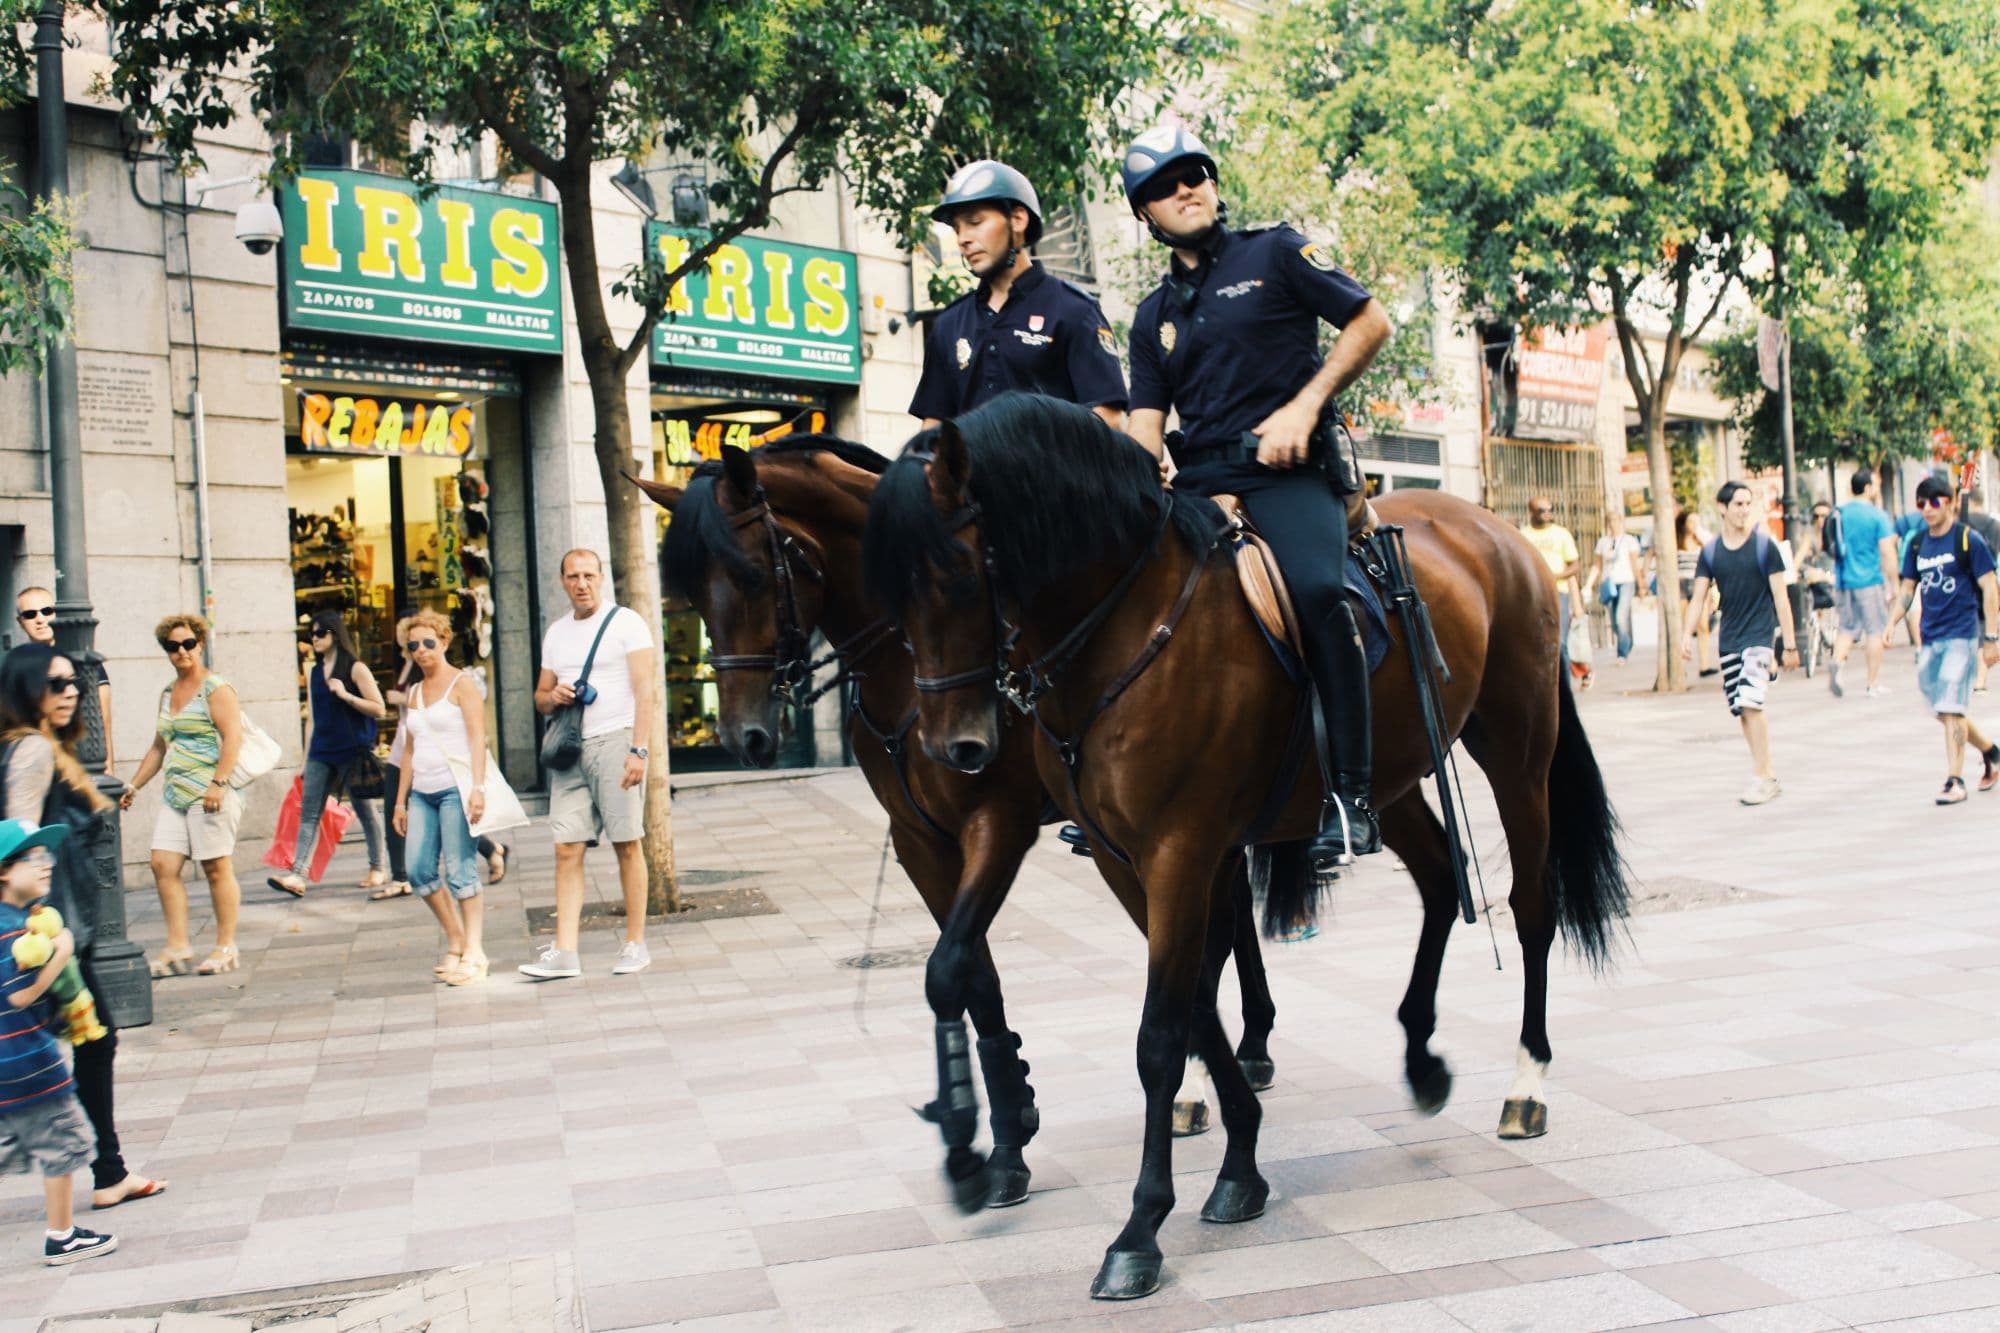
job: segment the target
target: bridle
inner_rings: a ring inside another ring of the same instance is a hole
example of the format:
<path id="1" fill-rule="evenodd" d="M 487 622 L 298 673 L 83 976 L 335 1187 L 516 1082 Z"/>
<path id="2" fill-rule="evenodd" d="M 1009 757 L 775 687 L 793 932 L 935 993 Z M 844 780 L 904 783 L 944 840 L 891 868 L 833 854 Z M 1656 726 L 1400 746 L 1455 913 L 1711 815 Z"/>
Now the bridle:
<path id="1" fill-rule="evenodd" d="M 792 563 L 796 558 L 806 579 L 823 585 L 824 575 L 795 537 L 782 528 L 761 484 L 753 491 L 753 506 L 729 518 L 732 528 L 741 529 L 760 522 L 767 536 L 777 592 L 775 603 L 778 632 L 772 653 L 712 655 L 707 661 L 713 670 L 759 670 L 771 673 L 771 696 L 802 711 L 855 676 L 854 665 L 889 639 L 895 627 L 887 616 L 877 618 L 844 643 L 837 644 L 816 658 L 810 655 L 811 637 L 804 628 L 798 606 L 798 578 Z M 837 664 L 842 668 L 824 683 L 814 686 L 813 679 L 822 668 Z"/>
<path id="2" fill-rule="evenodd" d="M 989 684 L 1023 715 L 1034 714 L 1040 701 L 1055 685 L 1056 674 L 1074 657 L 1117 608 L 1152 559 L 1171 519 L 1174 493 L 1163 490 L 1156 529 L 1132 563 L 1101 600 L 1050 649 L 1018 669 L 1011 660 L 1023 630 L 1006 616 L 998 591 L 997 564 L 991 545 L 981 538 L 980 550 L 992 612 L 996 647 L 994 664 L 934 677 L 916 675 L 912 682 L 920 692 L 935 693 Z M 978 521 L 981 511 L 975 500 L 946 519 L 950 531 L 954 536 Z"/>

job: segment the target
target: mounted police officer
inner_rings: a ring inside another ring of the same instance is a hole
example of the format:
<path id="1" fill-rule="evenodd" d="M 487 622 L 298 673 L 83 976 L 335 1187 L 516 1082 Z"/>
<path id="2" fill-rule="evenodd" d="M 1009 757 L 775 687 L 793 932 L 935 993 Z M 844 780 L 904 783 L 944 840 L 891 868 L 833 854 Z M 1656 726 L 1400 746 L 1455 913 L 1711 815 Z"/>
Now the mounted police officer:
<path id="1" fill-rule="evenodd" d="M 932 217 L 953 227 L 961 254 L 980 285 L 937 315 L 925 342 L 923 372 L 909 410 L 927 427 L 965 412 L 1008 390 L 1037 392 L 1092 408 L 1115 428 L 1123 428 L 1127 392 L 1110 328 L 1095 299 L 1082 289 L 1050 275 L 1029 253 L 1042 234 L 1043 220 L 1037 193 L 1023 175 L 1000 161 L 971 162 L 952 177 Z"/>
<path id="2" fill-rule="evenodd" d="M 1381 848 L 1370 793 L 1372 757 L 1368 670 L 1353 606 L 1345 589 L 1346 512 L 1343 498 L 1364 485 L 1332 400 L 1366 369 L 1392 330 L 1386 312 L 1327 252 L 1287 225 L 1232 232 L 1220 199 L 1215 159 L 1195 136 L 1176 126 L 1149 130 L 1130 146 L 1122 164 L 1123 187 L 1133 212 L 1172 253 L 1167 275 L 1139 307 L 1131 333 L 1131 434 L 1158 456 L 1164 447 L 1167 410 L 1177 411 L 1181 428 L 1171 445 L 1178 490 L 1237 495 L 1285 570 L 1320 711 L 1322 758 L 1331 789 L 1310 851 L 1316 864 L 1326 869 Z M 1343 331 L 1323 362 L 1317 343 L 1321 319 Z"/>

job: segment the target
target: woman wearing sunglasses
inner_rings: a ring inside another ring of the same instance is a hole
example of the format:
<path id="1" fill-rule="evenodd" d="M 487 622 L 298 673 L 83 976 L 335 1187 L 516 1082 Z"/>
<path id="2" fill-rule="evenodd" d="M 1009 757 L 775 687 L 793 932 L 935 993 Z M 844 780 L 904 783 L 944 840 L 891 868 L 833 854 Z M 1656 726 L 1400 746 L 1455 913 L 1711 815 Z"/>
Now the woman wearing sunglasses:
<path id="1" fill-rule="evenodd" d="M 63 826 L 76 833 L 89 828 L 110 805 L 75 758 L 74 747 L 82 732 L 80 681 L 72 661 L 44 642 L 32 642 L 12 649 L 0 663 L 0 779 L 4 786 L 0 817 L 42 827 Z M 113 1070 L 117 1049 L 116 1016 L 106 1006 L 107 991 L 93 973 L 93 952 L 97 889 L 82 838 L 66 837 L 54 847 L 48 895 L 75 941 L 75 956 L 85 983 L 98 998 L 98 1014 L 108 1031 L 104 1037 L 75 1047 L 73 1073 L 77 1098 L 95 1130 L 97 1145 L 93 1168 L 93 1207 L 103 1209 L 163 1192 L 167 1183 L 131 1173 L 124 1161 L 114 1119 Z"/>
<path id="2" fill-rule="evenodd" d="M 400 747 L 394 754 L 400 772 L 391 825 L 409 840 L 408 866 L 414 891 L 424 897 L 444 932 L 447 945 L 433 972 L 452 987 L 473 984 L 486 978 L 489 962 L 483 946 L 483 905 L 472 825 L 484 818 L 487 755 L 483 699 L 470 676 L 447 665 L 445 650 L 452 638 L 447 621 L 434 612 L 422 611 L 411 617 L 404 645 L 422 676 L 407 691 Z M 470 768 L 471 782 L 463 797 L 453 761 Z"/>
<path id="3" fill-rule="evenodd" d="M 401 655 L 402 667 L 394 687 L 384 693 L 386 701 L 400 710 L 406 709 L 422 673 L 415 663 L 408 647 L 412 618 L 403 618 L 396 625 L 396 641 Z M 407 870 L 406 839 L 391 822 L 385 834 L 392 882 L 370 896 L 377 899 L 406 896 L 411 892 Z M 486 862 L 489 884 L 498 884 L 504 877 L 511 848 L 488 836 L 480 836 L 476 843 L 478 855 Z M 399 717 L 398 728 L 384 765 L 384 793 L 392 803 L 399 784 L 401 757 L 405 748 L 405 722 Z"/>
<path id="4" fill-rule="evenodd" d="M 190 613 L 167 616 L 156 627 L 155 636 L 177 676 L 160 698 L 155 739 L 119 802 L 129 810 L 136 794 L 157 773 L 164 773 L 164 799 L 151 840 L 151 863 L 167 932 L 166 946 L 150 965 L 155 978 L 196 972 L 207 976 L 236 970 L 239 963 L 235 934 L 241 896 L 232 861 L 242 808 L 240 795 L 225 779 L 235 769 L 244 736 L 243 715 L 235 688 L 204 665 L 201 648 L 210 628 L 203 617 Z M 182 874 L 189 857 L 199 862 L 208 882 L 216 920 L 217 945 L 197 967 L 188 936 L 188 906 Z"/>
<path id="5" fill-rule="evenodd" d="M 311 624 L 310 642 L 317 659 L 309 675 L 308 741 L 295 860 L 289 873 L 267 878 L 270 888 L 302 899 L 327 796 L 344 776 L 375 747 L 377 721 L 386 714 L 386 704 L 369 668 L 359 661 L 355 645 L 338 612 L 320 612 Z M 376 891 L 390 882 L 383 865 L 382 826 L 373 799 L 349 794 L 366 840 L 370 868 L 360 887 Z"/>

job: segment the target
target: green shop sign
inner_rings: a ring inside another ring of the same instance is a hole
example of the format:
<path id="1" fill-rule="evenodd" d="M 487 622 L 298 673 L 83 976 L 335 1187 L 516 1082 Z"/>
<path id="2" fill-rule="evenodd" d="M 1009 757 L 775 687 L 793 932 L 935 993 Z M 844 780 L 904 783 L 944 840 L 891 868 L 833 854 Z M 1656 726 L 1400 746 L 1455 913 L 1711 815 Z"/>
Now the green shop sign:
<path id="1" fill-rule="evenodd" d="M 412 183 L 394 177 L 344 170 L 304 172 L 283 195 L 283 306 L 286 328 L 544 354 L 559 353 L 562 343 L 558 218 L 553 204 L 482 190 L 443 187 L 424 199 Z"/>
<path id="2" fill-rule="evenodd" d="M 654 366 L 758 374 L 777 378 L 859 385 L 862 364 L 858 315 L 858 271 L 854 254 L 743 236 L 718 248 L 707 263 L 675 286 L 653 337 Z M 646 238 L 668 270 L 679 265 L 707 236 L 652 222 Z"/>

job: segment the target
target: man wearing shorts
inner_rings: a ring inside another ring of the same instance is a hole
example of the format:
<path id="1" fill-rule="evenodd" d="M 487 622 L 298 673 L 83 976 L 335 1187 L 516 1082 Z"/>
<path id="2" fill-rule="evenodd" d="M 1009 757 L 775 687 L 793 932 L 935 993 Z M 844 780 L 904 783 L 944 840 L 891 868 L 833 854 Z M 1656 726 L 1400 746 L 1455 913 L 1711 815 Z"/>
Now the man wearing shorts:
<path id="1" fill-rule="evenodd" d="M 1768 724 L 1765 715 L 1767 689 L 1777 670 L 1797 666 L 1797 642 L 1782 558 L 1775 543 L 1758 525 L 1753 494 L 1742 482 L 1730 481 L 1715 496 L 1723 516 L 1722 533 L 1704 546 L 1697 559 L 1691 605 L 1705 606 L 1708 588 L 1714 586 L 1720 597 L 1719 651 L 1725 699 L 1732 714 L 1738 718 L 1753 758 L 1753 780 L 1739 798 L 1744 805 L 1761 805 L 1781 794 L 1770 756 Z M 1682 657 L 1692 659 L 1696 647 L 1692 623 L 1682 634 Z M 1776 658 L 1771 645 L 1782 630 L 1783 659 Z"/>
<path id="2" fill-rule="evenodd" d="M 1863 645 L 1866 663 L 1866 694 L 1872 698 L 1889 693 L 1879 680 L 1889 622 L 1885 571 L 1897 567 L 1897 542 L 1891 521 L 1879 505 L 1879 483 L 1873 468 L 1860 467 L 1849 480 L 1853 499 L 1839 507 L 1840 554 L 1835 568 L 1839 631 L 1827 683 L 1836 698 L 1845 695 L 1843 673 L 1846 659 L 1857 640 Z"/>
<path id="3" fill-rule="evenodd" d="M 1917 659 L 1919 685 L 1945 732 L 1947 777 L 1936 802 L 1942 805 L 1962 803 L 1968 795 L 1962 775 L 1965 744 L 1969 737 L 1993 764 L 1992 745 L 1967 718 L 1977 658 L 1991 665 L 2000 658 L 2000 581 L 1996 579 L 1994 554 L 1980 535 L 1956 520 L 1949 486 L 1937 477 L 1925 477 L 1916 488 L 1916 503 L 1926 525 L 1904 556 L 1895 620 L 1901 620 L 1917 596 L 1922 598 L 1923 639 Z M 1987 632 L 1981 633 L 1982 604 Z"/>
<path id="4" fill-rule="evenodd" d="M 616 853 L 626 913 L 626 940 L 611 971 L 617 976 L 642 971 L 651 963 L 645 939 L 647 873 L 641 841 L 648 752 L 644 744 L 658 701 L 653 633 L 644 616 L 602 598 L 603 565 L 595 552 L 580 548 L 566 553 L 561 562 L 562 585 L 574 611 L 550 624 L 542 643 L 542 667 L 535 692 L 536 707 L 545 715 L 576 700 L 575 684 L 596 640 L 582 721 L 583 755 L 570 770 L 549 772 L 549 816 L 556 852 L 556 923 L 554 940 L 518 971 L 539 981 L 580 975 L 579 936 L 584 893 L 585 845 L 607 839 Z"/>

